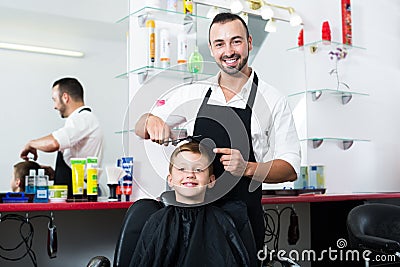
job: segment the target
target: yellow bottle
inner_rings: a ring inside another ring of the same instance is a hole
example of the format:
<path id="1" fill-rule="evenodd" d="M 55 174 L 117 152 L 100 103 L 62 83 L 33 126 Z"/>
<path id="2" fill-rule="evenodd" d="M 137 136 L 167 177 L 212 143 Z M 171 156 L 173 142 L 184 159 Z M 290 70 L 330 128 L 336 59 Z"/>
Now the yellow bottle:
<path id="1" fill-rule="evenodd" d="M 98 161 L 97 157 L 88 157 L 86 162 L 87 162 L 86 168 L 87 188 L 87 195 L 88 201 L 97 201 L 98 191 Z"/>
<path id="2" fill-rule="evenodd" d="M 82 158 L 71 158 L 72 180 L 72 190 L 73 198 L 76 199 L 82 199 L 83 197 L 84 179 L 85 169 L 86 159 Z"/>
<path id="3" fill-rule="evenodd" d="M 183 9 L 184 7 L 183 13 L 188 14 L 193 14 L 193 4 L 192 0 L 183 0 Z"/>

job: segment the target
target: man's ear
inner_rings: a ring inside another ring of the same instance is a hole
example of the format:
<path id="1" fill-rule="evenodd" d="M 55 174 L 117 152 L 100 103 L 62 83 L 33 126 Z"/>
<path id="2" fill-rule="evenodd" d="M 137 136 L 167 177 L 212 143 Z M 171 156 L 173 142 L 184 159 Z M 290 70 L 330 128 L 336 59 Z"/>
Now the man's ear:
<path id="1" fill-rule="evenodd" d="M 66 92 L 64 92 L 61 97 L 64 103 L 68 103 L 70 99 L 69 93 L 68 95 Z"/>
<path id="2" fill-rule="evenodd" d="M 211 46 L 210 42 L 208 45 L 208 46 L 210 53 L 211 56 L 214 57 Z"/>
<path id="3" fill-rule="evenodd" d="M 20 178 L 16 178 L 15 181 L 16 186 L 18 186 L 19 187 L 21 183 L 21 179 Z"/>
<path id="4" fill-rule="evenodd" d="M 210 188 L 214 187 L 216 179 L 214 174 L 213 174 L 209 176 L 210 180 L 210 183 L 208 184 L 208 188 Z"/>
<path id="5" fill-rule="evenodd" d="M 253 48 L 252 37 L 252 35 L 249 35 L 248 46 L 249 44 L 249 50 L 250 52 Z"/>
<path id="6" fill-rule="evenodd" d="M 168 174 L 167 179 L 168 184 L 170 188 L 173 188 L 172 178 L 171 174 Z"/>

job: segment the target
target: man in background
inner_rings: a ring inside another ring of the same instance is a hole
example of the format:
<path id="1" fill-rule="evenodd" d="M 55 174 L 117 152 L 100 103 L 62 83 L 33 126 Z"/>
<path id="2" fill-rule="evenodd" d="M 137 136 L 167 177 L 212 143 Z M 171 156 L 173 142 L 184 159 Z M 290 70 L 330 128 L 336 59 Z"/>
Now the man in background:
<path id="1" fill-rule="evenodd" d="M 38 157 L 37 150 L 45 152 L 58 152 L 55 166 L 54 185 L 68 185 L 68 195 L 72 197 L 72 176 L 70 160 L 72 158 L 98 157 L 100 167 L 102 157 L 103 147 L 103 134 L 98 120 L 89 107 L 84 104 L 84 91 L 82 86 L 77 79 L 68 77 L 55 81 L 52 88 L 52 99 L 54 103 L 54 108 L 60 112 L 61 117 L 66 119 L 64 127 L 57 130 L 48 135 L 29 141 L 21 151 L 20 157 L 25 160 L 29 159 L 28 155 L 32 154 L 35 161 Z"/>

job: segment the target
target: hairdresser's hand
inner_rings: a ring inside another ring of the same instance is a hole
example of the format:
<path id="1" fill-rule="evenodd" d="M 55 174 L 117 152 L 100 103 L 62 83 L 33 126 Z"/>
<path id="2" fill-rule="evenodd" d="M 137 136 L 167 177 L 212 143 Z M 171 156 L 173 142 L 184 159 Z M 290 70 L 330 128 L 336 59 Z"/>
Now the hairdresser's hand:
<path id="1" fill-rule="evenodd" d="M 28 143 L 29 144 L 26 144 L 22 151 L 20 153 L 20 158 L 21 158 L 27 161 L 30 159 L 29 154 L 31 153 L 33 156 L 33 160 L 35 160 L 36 161 L 38 157 L 37 150 L 38 149 L 34 148 Z"/>
<path id="2" fill-rule="evenodd" d="M 149 136 L 149 139 L 159 144 L 163 144 L 168 145 L 168 143 L 164 143 L 169 140 L 171 131 L 169 126 L 160 118 L 156 116 L 152 115 L 151 115 L 147 118 L 146 123 L 146 130 Z"/>
<path id="3" fill-rule="evenodd" d="M 243 158 L 243 157 L 240 151 L 236 149 L 224 148 L 215 148 L 213 151 L 218 154 L 222 154 L 220 161 L 223 165 L 225 170 L 229 172 L 233 175 L 238 177 L 243 176 L 246 169 L 247 163 Z"/>

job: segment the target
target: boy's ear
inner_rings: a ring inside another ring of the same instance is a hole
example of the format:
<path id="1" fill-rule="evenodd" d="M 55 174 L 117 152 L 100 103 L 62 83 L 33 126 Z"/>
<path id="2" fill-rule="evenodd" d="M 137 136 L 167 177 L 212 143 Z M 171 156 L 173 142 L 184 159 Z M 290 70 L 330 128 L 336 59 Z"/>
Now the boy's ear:
<path id="1" fill-rule="evenodd" d="M 173 188 L 172 178 L 171 174 L 168 174 L 167 179 L 167 180 L 169 187 Z"/>
<path id="2" fill-rule="evenodd" d="M 211 188 L 214 187 L 216 180 L 215 175 L 213 174 L 209 176 L 210 180 L 210 182 L 207 186 L 209 187 L 207 188 Z"/>
<path id="3" fill-rule="evenodd" d="M 15 178 L 15 183 L 17 187 L 20 187 L 21 181 L 21 179 L 19 178 Z"/>

